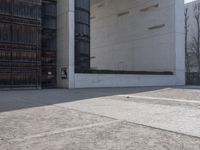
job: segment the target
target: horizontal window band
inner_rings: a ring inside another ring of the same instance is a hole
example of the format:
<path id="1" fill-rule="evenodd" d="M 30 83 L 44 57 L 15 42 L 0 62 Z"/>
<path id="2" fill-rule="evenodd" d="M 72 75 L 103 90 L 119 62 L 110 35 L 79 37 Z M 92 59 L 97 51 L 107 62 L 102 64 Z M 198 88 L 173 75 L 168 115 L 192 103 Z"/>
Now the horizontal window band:
<path id="1" fill-rule="evenodd" d="M 119 18 L 121 16 L 127 15 L 131 12 L 127 11 L 126 12 L 122 12 L 118 14 Z"/>

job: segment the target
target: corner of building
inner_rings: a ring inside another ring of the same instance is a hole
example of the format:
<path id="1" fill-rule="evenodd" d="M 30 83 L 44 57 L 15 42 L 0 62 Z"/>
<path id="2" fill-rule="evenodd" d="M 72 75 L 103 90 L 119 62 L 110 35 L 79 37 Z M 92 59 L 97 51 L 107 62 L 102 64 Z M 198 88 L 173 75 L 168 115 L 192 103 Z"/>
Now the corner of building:
<path id="1" fill-rule="evenodd" d="M 182 0 L 175 0 L 175 40 L 176 58 L 176 85 L 185 85 L 185 55 L 184 38 L 185 34 L 184 27 L 184 1 Z"/>

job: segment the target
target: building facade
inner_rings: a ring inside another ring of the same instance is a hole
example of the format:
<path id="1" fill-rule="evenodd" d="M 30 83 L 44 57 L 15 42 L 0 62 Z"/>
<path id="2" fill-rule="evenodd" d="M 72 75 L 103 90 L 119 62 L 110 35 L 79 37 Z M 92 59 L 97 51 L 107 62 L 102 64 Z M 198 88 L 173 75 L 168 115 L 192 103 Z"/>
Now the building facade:
<path id="1" fill-rule="evenodd" d="M 143 0 L 106 0 L 42 0 L 23 1 L 19 0 L 0 0 L 0 64 L 0 86 L 3 88 L 26 87 L 49 88 L 53 87 L 68 88 L 114 87 L 152 86 L 175 85 L 185 85 L 184 25 L 184 17 L 183 13 L 184 9 L 184 2 L 181 0 L 151 0 L 147 1 Z"/>

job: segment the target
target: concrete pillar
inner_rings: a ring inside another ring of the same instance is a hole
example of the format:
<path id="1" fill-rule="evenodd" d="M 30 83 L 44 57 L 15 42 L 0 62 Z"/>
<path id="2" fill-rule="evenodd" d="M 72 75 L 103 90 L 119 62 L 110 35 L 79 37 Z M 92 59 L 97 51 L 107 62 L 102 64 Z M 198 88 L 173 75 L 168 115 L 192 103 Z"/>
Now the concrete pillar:
<path id="1" fill-rule="evenodd" d="M 74 0 L 59 0 L 57 6 L 57 86 L 61 88 L 74 88 Z M 64 78 L 61 70 L 63 70 L 66 69 L 67 71 L 67 78 Z"/>
<path id="2" fill-rule="evenodd" d="M 181 85 L 185 84 L 185 51 L 184 38 L 185 34 L 184 27 L 184 1 L 182 0 L 175 0 L 175 41 L 176 59 L 176 85 Z"/>

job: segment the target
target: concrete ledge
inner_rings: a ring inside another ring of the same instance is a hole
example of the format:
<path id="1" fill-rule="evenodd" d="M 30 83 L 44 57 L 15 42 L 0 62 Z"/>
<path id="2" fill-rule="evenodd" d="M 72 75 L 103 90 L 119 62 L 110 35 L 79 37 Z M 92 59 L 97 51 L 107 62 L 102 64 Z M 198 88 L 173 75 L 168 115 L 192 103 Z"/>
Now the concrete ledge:
<path id="1" fill-rule="evenodd" d="M 75 88 L 84 88 L 103 87 L 128 87 L 147 86 L 171 86 L 176 85 L 176 75 L 128 75 L 110 74 L 81 74 L 77 73 L 76 75 L 75 73 Z"/>

